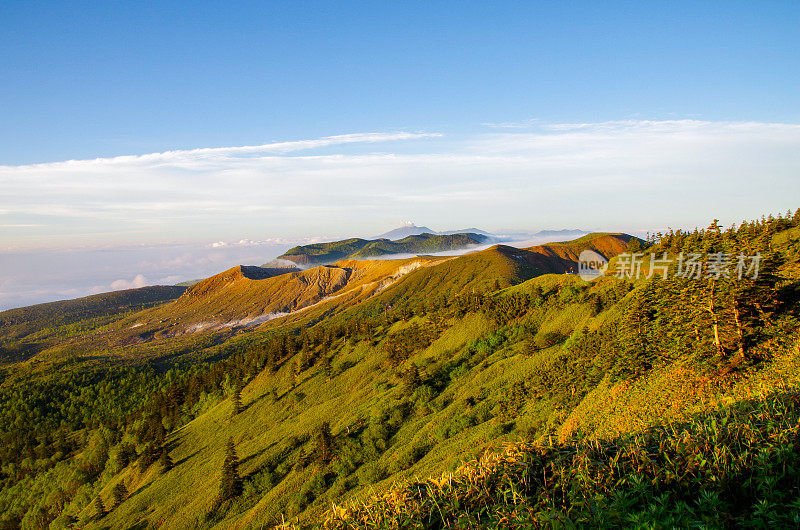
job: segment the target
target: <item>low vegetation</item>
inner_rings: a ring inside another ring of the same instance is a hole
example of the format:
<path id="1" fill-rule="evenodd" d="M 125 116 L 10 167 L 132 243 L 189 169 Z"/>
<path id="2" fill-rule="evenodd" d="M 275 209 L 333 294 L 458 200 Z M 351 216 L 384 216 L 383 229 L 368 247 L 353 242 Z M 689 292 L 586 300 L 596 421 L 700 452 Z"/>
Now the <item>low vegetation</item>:
<path id="1" fill-rule="evenodd" d="M 800 284 L 800 212 L 723 229 L 715 223 L 703 230 L 653 235 L 648 241 L 603 234 L 559 245 L 559 261 L 585 248 L 605 249 L 607 257 L 642 248 L 646 257 L 641 278 L 606 277 L 590 283 L 570 274 L 541 274 L 543 248 L 517 252 L 502 246 L 462 257 L 427 261 L 398 275 L 381 264 L 354 285 L 352 267 L 344 295 L 251 328 L 201 332 L 119 345 L 130 324 L 177 309 L 184 301 L 101 322 L 70 337 L 50 329 L 35 356 L 7 366 L 2 385 L 0 511 L 7 527 L 220 527 L 257 528 L 273 525 L 384 528 L 634 526 L 792 526 L 798 507 Z M 762 253 L 762 269 L 758 279 L 719 278 L 714 281 L 648 277 L 650 253 Z M 240 283 L 280 281 L 279 277 Z"/>

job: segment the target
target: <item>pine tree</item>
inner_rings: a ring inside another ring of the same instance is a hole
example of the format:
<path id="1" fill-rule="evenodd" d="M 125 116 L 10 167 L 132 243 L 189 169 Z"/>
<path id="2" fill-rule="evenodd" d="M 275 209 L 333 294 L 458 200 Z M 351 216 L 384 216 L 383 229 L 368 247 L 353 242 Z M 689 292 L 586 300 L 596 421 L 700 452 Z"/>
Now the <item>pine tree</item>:
<path id="1" fill-rule="evenodd" d="M 768 252 L 761 259 L 760 268 L 757 278 L 732 278 L 728 283 L 731 294 L 733 310 L 732 315 L 737 335 L 739 349 L 738 353 L 740 357 L 747 358 L 747 344 L 752 341 L 766 322 L 768 322 L 777 302 L 777 286 L 780 279 L 778 275 L 779 260 L 774 253 Z"/>
<path id="2" fill-rule="evenodd" d="M 98 495 L 95 499 L 94 503 L 94 507 L 97 519 L 100 519 L 106 515 L 106 509 L 104 505 L 100 496 Z"/>
<path id="3" fill-rule="evenodd" d="M 501 414 L 507 418 L 510 418 L 516 415 L 525 406 L 527 399 L 527 394 L 524 383 L 518 381 L 513 383 L 507 397 L 501 404 Z"/>
<path id="4" fill-rule="evenodd" d="M 333 437 L 331 433 L 329 424 L 326 420 L 320 427 L 316 440 L 316 450 L 315 452 L 316 460 L 323 465 L 329 463 L 333 457 Z"/>
<path id="5" fill-rule="evenodd" d="M 241 383 L 237 380 L 232 394 L 233 414 L 235 415 L 239 414 L 242 410 L 241 393 Z"/>
<path id="6" fill-rule="evenodd" d="M 653 353 L 651 349 L 649 334 L 649 325 L 652 315 L 654 303 L 653 288 L 654 282 L 650 280 L 641 294 L 633 300 L 626 313 L 622 326 L 623 354 L 627 360 L 619 366 L 623 373 L 638 376 L 652 368 Z"/>
<path id="7" fill-rule="evenodd" d="M 632 237 L 628 242 L 626 250 L 627 253 L 632 253 L 641 252 L 642 248 L 640 240 L 636 237 Z"/>
<path id="8" fill-rule="evenodd" d="M 593 317 L 599 314 L 603 311 L 603 304 L 602 299 L 597 295 L 593 295 L 591 302 L 591 313 Z"/>
<path id="9" fill-rule="evenodd" d="M 162 443 L 166 435 L 166 432 L 162 420 L 162 416 L 155 412 L 151 412 L 146 416 L 139 434 L 139 437 L 147 441 L 154 441 L 160 443 Z"/>
<path id="10" fill-rule="evenodd" d="M 173 462 L 166 448 L 163 448 L 159 458 L 159 462 L 162 467 L 163 472 L 169 471 L 173 466 Z"/>
<path id="11" fill-rule="evenodd" d="M 403 374 L 403 379 L 406 384 L 410 390 L 416 389 L 421 383 L 421 379 L 417 365 L 414 363 L 412 363 L 408 370 Z"/>
<path id="12" fill-rule="evenodd" d="M 325 354 L 323 354 L 320 362 L 321 368 L 326 377 L 327 380 L 330 380 L 332 375 L 332 366 L 329 357 Z"/>
<path id="13" fill-rule="evenodd" d="M 277 369 L 278 363 L 278 353 L 274 349 L 270 349 L 267 355 L 266 360 L 266 368 L 270 373 L 274 373 Z"/>
<path id="14" fill-rule="evenodd" d="M 142 452 L 139 458 L 138 464 L 140 472 L 146 471 L 158 458 L 158 454 L 157 447 L 151 445 L 147 445 Z"/>
<path id="15" fill-rule="evenodd" d="M 226 453 L 222 468 L 222 472 L 219 495 L 219 501 L 221 502 L 229 500 L 241 494 L 242 490 L 242 482 L 238 471 L 239 461 L 233 440 L 229 439 L 226 449 Z"/>
<path id="16" fill-rule="evenodd" d="M 128 491 L 126 487 L 123 482 L 118 482 L 114 487 L 112 491 L 112 496 L 114 500 L 114 505 L 118 506 L 126 499 L 128 495 Z"/>
<path id="17" fill-rule="evenodd" d="M 127 467 L 130 463 L 133 456 L 135 456 L 135 451 L 133 447 L 129 444 L 122 444 L 119 449 L 117 459 L 119 464 L 122 468 Z"/>

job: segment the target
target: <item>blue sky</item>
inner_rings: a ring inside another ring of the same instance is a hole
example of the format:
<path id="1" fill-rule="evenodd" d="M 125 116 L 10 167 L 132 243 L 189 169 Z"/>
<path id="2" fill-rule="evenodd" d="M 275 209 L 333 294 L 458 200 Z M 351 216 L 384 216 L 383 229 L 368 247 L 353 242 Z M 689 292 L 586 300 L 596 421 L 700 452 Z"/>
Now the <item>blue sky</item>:
<path id="1" fill-rule="evenodd" d="M 568 228 L 641 232 L 706 225 L 714 217 L 727 224 L 800 207 L 800 2 L 216 2 L 64 2 L 0 1 L 0 308 L 156 282 L 168 282 L 210 274 L 245 261 L 259 265 L 296 242 L 380 234 L 408 220 L 440 230 L 474 227 L 497 232 Z"/>
<path id="2" fill-rule="evenodd" d="M 798 122 L 800 2 L 768 2 L 383 2 L 3 2 L 0 6 L 0 164 L 12 165 L 206 147 L 255 144 L 370 131 L 431 130 L 452 133 L 472 132 L 487 122 L 514 122 L 534 118 L 547 122 L 596 122 L 633 118 L 656 119 L 691 118 L 695 119 Z"/>

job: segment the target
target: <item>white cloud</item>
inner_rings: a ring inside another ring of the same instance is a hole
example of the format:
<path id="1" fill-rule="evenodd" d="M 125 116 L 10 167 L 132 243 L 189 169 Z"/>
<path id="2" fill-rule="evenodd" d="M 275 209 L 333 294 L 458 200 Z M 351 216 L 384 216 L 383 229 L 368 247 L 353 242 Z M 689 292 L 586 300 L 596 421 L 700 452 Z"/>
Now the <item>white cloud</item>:
<path id="1" fill-rule="evenodd" d="M 211 276 L 239 264 L 259 265 L 269 261 L 295 244 L 283 243 L 252 245 L 234 245 L 223 248 L 210 248 L 206 242 L 148 245 L 133 245 L 105 244 L 100 247 L 17 251 L 0 254 L 0 310 L 43 302 L 107 292 L 114 288 L 130 288 L 145 285 L 169 284 Z"/>
<path id="2" fill-rule="evenodd" d="M 517 122 L 498 122 L 494 123 L 492 122 L 482 123 L 483 126 L 491 128 L 508 129 L 518 129 L 531 128 L 541 123 L 539 120 L 535 118 L 529 119 Z"/>
<path id="3" fill-rule="evenodd" d="M 156 285 L 172 285 L 182 281 L 183 277 L 179 275 L 170 275 L 161 278 L 156 281 Z"/>
<path id="4" fill-rule="evenodd" d="M 292 238 L 275 237 L 258 240 L 254 240 L 246 238 L 232 241 L 219 241 L 208 244 L 207 248 L 218 249 L 236 247 L 253 247 L 264 246 L 287 245 L 303 245 L 335 240 L 335 238 L 322 236 L 323 237 L 316 237 Z"/>
<path id="5" fill-rule="evenodd" d="M 120 290 L 138 288 L 144 287 L 148 285 L 148 281 L 142 274 L 138 274 L 131 280 L 120 279 L 113 282 L 110 285 L 111 290 Z"/>
<path id="6" fill-rule="evenodd" d="M 347 144 L 372 143 L 429 138 L 441 136 L 441 133 L 420 133 L 398 132 L 396 133 L 360 133 L 330 136 L 317 139 L 281 142 L 257 145 L 167 151 L 142 155 L 132 155 L 84 160 L 72 160 L 61 162 L 14 166 L 0 166 L 0 169 L 12 167 L 19 169 L 69 169 L 91 165 L 101 165 L 118 164 L 122 165 L 137 164 L 153 165 L 166 162 L 174 167 L 181 167 L 183 162 L 189 162 L 201 159 L 226 158 L 237 155 L 263 153 L 284 154 L 297 151 L 308 150 Z"/>
<path id="7" fill-rule="evenodd" d="M 800 192 L 800 125 L 780 123 L 628 120 L 593 123 L 531 124 L 525 131 L 504 127 L 490 133 L 429 143 L 436 133 L 365 133 L 253 146 L 201 149 L 27 166 L 0 166 L 0 224 L 44 226 L 9 228 L 0 232 L 0 246 L 130 240 L 147 241 L 201 237 L 217 240 L 217 248 L 290 242 L 310 233 L 357 235 L 383 232 L 402 217 L 442 229 L 461 226 L 538 228 L 582 225 L 620 229 L 630 226 L 679 225 L 704 222 L 710 217 L 740 219 L 793 207 Z M 372 151 L 379 142 L 386 146 L 411 140 L 419 141 L 388 152 Z"/>

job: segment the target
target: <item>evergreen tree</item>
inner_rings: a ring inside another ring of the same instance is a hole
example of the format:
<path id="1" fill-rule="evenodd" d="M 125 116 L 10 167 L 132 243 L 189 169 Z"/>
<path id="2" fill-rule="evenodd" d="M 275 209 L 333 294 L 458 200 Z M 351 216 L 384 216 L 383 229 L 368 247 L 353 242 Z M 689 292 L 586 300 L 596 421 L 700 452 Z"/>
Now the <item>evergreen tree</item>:
<path id="1" fill-rule="evenodd" d="M 747 346 L 758 334 L 776 308 L 777 286 L 780 280 L 778 275 L 779 261 L 774 253 L 768 252 L 761 259 L 760 268 L 757 278 L 731 278 L 727 283 L 727 288 L 731 294 L 732 318 L 735 327 L 738 346 L 738 355 L 743 358 L 747 358 Z"/>
<path id="2" fill-rule="evenodd" d="M 234 388 L 232 396 L 233 412 L 234 416 L 238 414 L 242 411 L 241 392 L 241 382 L 237 381 Z"/>
<path id="3" fill-rule="evenodd" d="M 138 464 L 140 472 L 146 471 L 158 458 L 158 451 L 156 447 L 151 445 L 147 445 L 142 452 L 139 458 Z"/>
<path id="4" fill-rule="evenodd" d="M 330 462 L 333 458 L 333 437 L 331 433 L 329 424 L 327 421 L 322 423 L 316 438 L 316 449 L 315 454 L 317 462 L 324 465 Z"/>
<path id="5" fill-rule="evenodd" d="M 632 253 L 641 252 L 642 248 L 640 240 L 636 237 L 632 237 L 628 242 L 626 250 L 627 253 Z"/>
<path id="6" fill-rule="evenodd" d="M 603 304 L 602 299 L 597 295 L 593 295 L 591 301 L 591 313 L 593 317 L 599 314 L 603 311 Z"/>
<path id="7" fill-rule="evenodd" d="M 112 496 L 114 500 L 114 505 L 118 506 L 126 499 L 128 495 L 128 491 L 126 487 L 123 482 L 118 482 L 114 487 L 112 491 Z"/>
<path id="8" fill-rule="evenodd" d="M 166 448 L 163 448 L 159 458 L 159 462 L 162 467 L 163 472 L 169 471 L 173 466 L 173 462 Z"/>
<path id="9" fill-rule="evenodd" d="M 95 499 L 94 503 L 94 507 L 97 520 L 105 516 L 107 512 L 105 507 L 99 494 Z"/>
<path id="10" fill-rule="evenodd" d="M 320 362 L 321 368 L 326 377 L 327 380 L 330 380 L 332 373 L 332 366 L 329 357 L 325 354 L 323 354 Z"/>
<path id="11" fill-rule="evenodd" d="M 516 415 L 524 406 L 527 400 L 527 394 L 524 383 L 518 381 L 513 383 L 509 392 L 506 398 L 501 405 L 501 414 L 507 418 L 510 418 Z"/>
<path id="12" fill-rule="evenodd" d="M 649 324 L 653 316 L 653 291 L 654 281 L 650 280 L 645 289 L 633 302 L 627 311 L 622 323 L 623 339 L 623 354 L 626 359 L 624 365 L 619 367 L 621 374 L 626 374 L 638 376 L 652 368 L 653 355 L 649 333 Z"/>
<path id="13" fill-rule="evenodd" d="M 239 461 L 233 440 L 229 439 L 226 449 L 226 454 L 223 463 L 219 494 L 219 501 L 222 502 L 232 499 L 240 495 L 242 491 L 242 482 L 238 471 Z"/>
<path id="14" fill-rule="evenodd" d="M 159 443 L 163 443 L 166 436 L 166 431 L 163 425 L 162 417 L 158 412 L 153 412 L 146 416 L 139 434 L 142 439 Z"/>
<path id="15" fill-rule="evenodd" d="M 407 371 L 403 375 L 403 379 L 406 384 L 410 390 L 416 389 L 421 383 L 421 379 L 417 365 L 413 362 Z"/>
<path id="16" fill-rule="evenodd" d="M 124 444 L 119 447 L 117 459 L 119 463 L 122 468 L 127 467 L 130 463 L 133 456 L 135 456 L 135 451 L 133 447 L 129 444 Z"/>
<path id="17" fill-rule="evenodd" d="M 266 368 L 270 373 L 274 373 L 277 369 L 278 363 L 278 353 L 272 348 L 268 353 L 266 359 Z"/>

